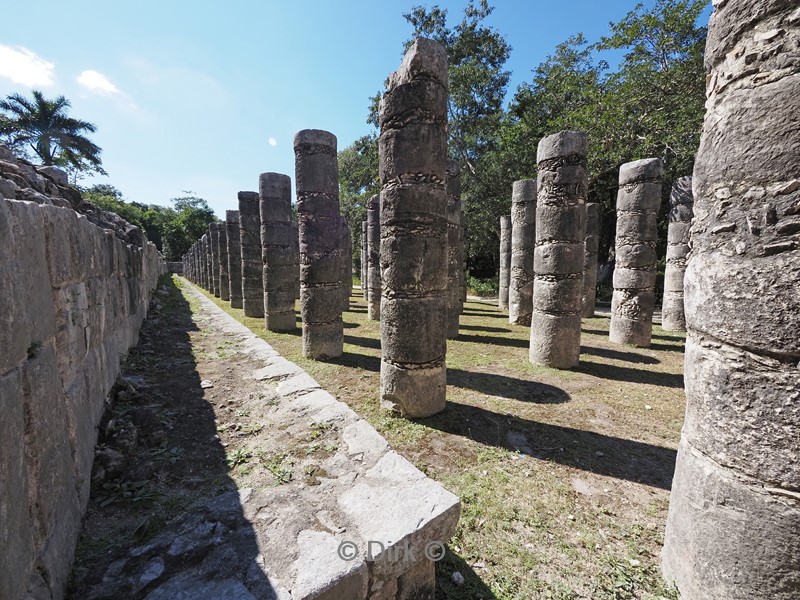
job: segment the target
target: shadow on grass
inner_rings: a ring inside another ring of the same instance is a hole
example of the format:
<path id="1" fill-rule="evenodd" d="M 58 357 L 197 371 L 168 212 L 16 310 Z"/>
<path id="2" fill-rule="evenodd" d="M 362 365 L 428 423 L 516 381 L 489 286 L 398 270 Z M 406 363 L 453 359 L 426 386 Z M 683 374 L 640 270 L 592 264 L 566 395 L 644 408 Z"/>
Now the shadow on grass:
<path id="1" fill-rule="evenodd" d="M 459 329 L 468 330 L 481 331 L 489 333 L 511 333 L 512 330 L 509 328 L 491 327 L 487 326 L 474 325 L 470 325 L 460 324 Z"/>
<path id="2" fill-rule="evenodd" d="M 491 590 L 482 580 L 476 571 L 462 558 L 455 553 L 449 546 L 445 546 L 445 556 L 439 561 L 435 563 L 436 579 L 436 598 L 440 600 L 460 600 L 466 598 L 481 598 L 485 600 L 496 600 L 496 597 Z M 458 571 L 464 578 L 464 585 L 457 585 L 451 581 L 451 574 Z"/>
<path id="3" fill-rule="evenodd" d="M 615 360 L 626 361 L 634 363 L 649 364 L 660 364 L 661 361 L 653 357 L 633 352 L 626 352 L 613 349 L 588 346 L 581 345 L 581 353 Z"/>
<path id="4" fill-rule="evenodd" d="M 498 312 L 482 311 L 465 310 L 462 314 L 462 316 L 470 317 L 485 318 L 495 318 L 507 320 L 508 319 L 507 315 Z"/>
<path id="5" fill-rule="evenodd" d="M 353 336 L 349 335 L 344 335 L 343 337 L 344 343 L 363 347 L 368 348 L 380 350 L 381 348 L 381 343 L 380 339 L 368 337 Z"/>
<path id="6" fill-rule="evenodd" d="M 380 358 L 375 356 L 364 354 L 349 352 L 344 352 L 341 356 L 324 362 L 340 365 L 353 368 L 357 368 L 378 373 L 380 372 Z"/>
<path id="7" fill-rule="evenodd" d="M 530 342 L 526 339 L 520 339 L 511 337 L 485 336 L 470 334 L 459 334 L 455 340 L 489 345 L 504 346 L 522 348 L 528 348 Z"/>
<path id="8" fill-rule="evenodd" d="M 582 361 L 574 370 L 580 372 L 602 378 L 612 380 L 655 385 L 674 388 L 684 388 L 683 374 L 665 373 L 615 365 L 606 363 L 598 363 Z"/>
<path id="9" fill-rule="evenodd" d="M 554 404 L 567 402 L 571 399 L 568 393 L 560 388 L 539 382 L 526 380 L 499 374 L 466 371 L 459 369 L 447 368 L 447 383 L 456 387 L 473 390 L 488 395 L 528 402 L 543 404 Z"/>
<path id="10" fill-rule="evenodd" d="M 538 459 L 556 463 L 598 474 L 670 490 L 676 456 L 676 450 L 650 444 L 562 426 L 547 424 L 498 413 L 479 407 L 448 401 L 446 409 L 433 417 L 420 420 L 422 424 L 444 432 L 469 438 L 481 444 L 505 449 Z"/>

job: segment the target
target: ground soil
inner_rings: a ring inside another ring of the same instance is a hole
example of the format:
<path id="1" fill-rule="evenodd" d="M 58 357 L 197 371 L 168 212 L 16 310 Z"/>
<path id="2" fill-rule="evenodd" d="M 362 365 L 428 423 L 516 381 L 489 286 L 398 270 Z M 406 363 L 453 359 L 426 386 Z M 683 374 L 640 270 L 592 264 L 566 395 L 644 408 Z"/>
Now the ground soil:
<path id="1" fill-rule="evenodd" d="M 345 319 L 345 354 L 325 364 L 302 358 L 300 332 L 277 334 L 264 331 L 262 320 L 249 318 L 216 298 L 216 303 L 305 370 L 325 388 L 371 423 L 399 452 L 462 499 L 463 514 L 445 560 L 437 564 L 437 598 L 675 598 L 660 580 L 658 565 L 677 443 L 684 413 L 682 335 L 654 328 L 653 345 L 646 350 L 609 343 L 607 316 L 584 320 L 580 367 L 566 372 L 532 366 L 527 360 L 528 329 L 508 324 L 507 315 L 485 301 L 466 303 L 459 338 L 448 342 L 448 407 L 435 417 L 413 421 L 395 418 L 378 406 L 380 347 L 378 323 L 367 319 L 366 306 L 356 287 Z M 71 595 L 74 599 L 124 549 L 143 542 L 190 503 L 225 489 L 282 485 L 298 475 L 296 464 L 279 456 L 257 461 L 242 451 L 260 432 L 257 413 L 259 404 L 271 402 L 261 388 L 237 375 L 237 353 L 225 336 L 205 326 L 201 315 L 179 288 L 192 285 L 178 278 L 166 281 L 158 296 L 160 307 L 146 322 L 140 344 L 129 356 L 124 373 L 134 389 L 121 385 L 110 428 L 104 423 L 92 497 L 78 551 Z M 114 455 L 130 424 L 139 433 L 136 445 L 124 455 L 122 468 L 102 453 Z M 466 578 L 462 586 L 451 581 L 454 570 Z M 110 462 L 109 472 L 97 471 Z"/>

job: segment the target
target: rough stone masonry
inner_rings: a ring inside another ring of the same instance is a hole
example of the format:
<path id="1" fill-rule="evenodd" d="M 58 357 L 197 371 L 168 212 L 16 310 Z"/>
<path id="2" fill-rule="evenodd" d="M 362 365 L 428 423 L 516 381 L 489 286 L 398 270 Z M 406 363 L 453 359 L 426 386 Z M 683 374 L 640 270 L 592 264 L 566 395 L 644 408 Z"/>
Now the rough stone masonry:
<path id="1" fill-rule="evenodd" d="M 448 246 L 447 255 L 447 338 L 452 339 L 457 337 L 459 333 L 459 319 L 463 305 L 461 298 L 462 259 L 461 236 L 461 217 L 462 209 L 460 175 L 460 169 L 457 161 L 449 160 L 447 166 L 446 178 L 447 198 L 447 242 Z"/>
<path id="2" fill-rule="evenodd" d="M 708 69 L 706 115 L 693 175 L 695 221 L 692 226 L 692 250 L 685 277 L 685 312 L 687 325 L 685 381 L 687 405 L 672 487 L 663 555 L 663 571 L 667 579 L 676 583 L 683 599 L 787 600 L 800 598 L 800 269 L 800 8 L 795 0 L 730 0 L 716 3 L 709 26 L 705 60 Z"/>
<path id="3" fill-rule="evenodd" d="M 294 256 L 292 245 L 291 209 L 291 181 L 288 175 L 269 172 L 259 175 L 259 204 L 261 227 L 261 242 L 263 269 L 263 295 L 265 326 L 268 331 L 282 332 L 293 331 L 296 327 L 295 315 Z"/>
<path id="4" fill-rule="evenodd" d="M 609 338 L 612 342 L 647 347 L 651 342 L 656 272 L 657 215 L 661 202 L 661 190 L 663 171 L 662 161 L 657 158 L 648 158 L 624 164 L 620 167 L 615 244 L 616 262 L 613 277 L 613 290 Z"/>
<path id="5" fill-rule="evenodd" d="M 584 283 L 583 304 L 583 317 L 589 318 L 594 316 L 596 305 L 596 294 L 598 263 L 598 256 L 600 233 L 600 203 L 586 203 L 587 221 L 585 243 L 584 268 Z"/>
<path id="6" fill-rule="evenodd" d="M 538 198 L 536 213 L 536 246 L 534 254 L 534 267 L 535 275 L 529 359 L 532 363 L 562 369 L 575 367 L 579 364 L 583 286 L 584 242 L 586 229 L 586 199 L 588 191 L 588 173 L 586 157 L 588 141 L 586 134 L 575 131 L 564 131 L 541 139 L 537 152 L 538 174 L 537 182 Z"/>
<path id="7" fill-rule="evenodd" d="M 341 313 L 341 253 L 339 241 L 339 211 L 337 145 L 336 136 L 326 131 L 309 129 L 298 132 L 294 140 L 294 147 L 296 166 L 296 184 L 301 270 L 301 299 L 303 356 L 318 360 L 323 360 L 341 356 L 343 349 L 343 325 Z"/>
<path id="8" fill-rule="evenodd" d="M 120 361 L 138 339 L 138 332 L 164 264 L 156 248 L 138 229 L 112 213 L 105 213 L 83 199 L 78 191 L 68 186 L 65 173 L 53 167 L 37 168 L 0 146 L 0 405 L 0 599 L 63 598 L 83 513 L 88 503 L 97 427 L 120 368 Z"/>
<path id="9" fill-rule="evenodd" d="M 684 276 L 686 268 L 686 264 L 690 249 L 690 231 L 693 209 L 692 177 L 681 177 L 673 183 L 670 198 L 671 207 L 668 218 L 666 263 L 662 309 L 662 329 L 672 331 L 685 331 L 684 298 Z"/>
<path id="10" fill-rule="evenodd" d="M 239 210 L 226 210 L 226 233 L 228 264 L 229 282 L 229 294 L 231 307 L 241 309 L 243 306 L 242 289 L 240 231 Z"/>
<path id="11" fill-rule="evenodd" d="M 240 239 L 243 307 L 244 314 L 249 317 L 260 318 L 264 315 L 263 267 L 261 246 L 259 193 L 251 191 L 240 191 L 238 195 L 240 228 Z"/>
<path id="12" fill-rule="evenodd" d="M 230 300 L 229 270 L 229 265 L 227 245 L 227 228 L 225 222 L 219 222 L 216 227 L 217 242 L 219 250 L 219 280 L 220 296 L 221 300 L 228 301 Z"/>
<path id="13" fill-rule="evenodd" d="M 509 323 L 518 325 L 529 326 L 531 321 L 534 271 L 535 225 L 537 194 L 536 179 L 525 179 L 513 182 L 512 193 L 511 222 L 512 226 L 511 237 L 511 253 L 509 295 Z"/>
<path id="14" fill-rule="evenodd" d="M 429 416 L 444 409 L 446 384 L 447 196 L 445 185 L 447 153 L 447 60 L 444 48 L 432 40 L 417 38 L 408 49 L 398 70 L 391 75 L 380 105 L 379 165 L 381 189 L 380 225 L 381 229 L 380 259 L 383 284 L 381 315 L 381 403 L 407 417 Z"/>

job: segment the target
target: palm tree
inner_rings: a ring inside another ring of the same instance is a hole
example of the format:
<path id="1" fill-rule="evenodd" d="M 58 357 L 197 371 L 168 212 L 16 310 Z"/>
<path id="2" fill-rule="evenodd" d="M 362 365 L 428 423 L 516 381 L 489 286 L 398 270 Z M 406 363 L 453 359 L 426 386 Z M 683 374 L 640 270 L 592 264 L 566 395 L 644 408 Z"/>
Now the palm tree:
<path id="1" fill-rule="evenodd" d="M 63 95 L 51 100 L 46 99 L 41 91 L 32 90 L 33 101 L 18 94 L 12 94 L 0 101 L 0 120 L 0 138 L 11 147 L 25 151 L 32 150 L 44 165 L 57 165 L 84 172 L 97 172 L 105 175 L 100 158 L 101 148 L 82 134 L 96 132 L 96 126 L 90 122 L 68 117 L 67 112 L 71 104 Z"/>

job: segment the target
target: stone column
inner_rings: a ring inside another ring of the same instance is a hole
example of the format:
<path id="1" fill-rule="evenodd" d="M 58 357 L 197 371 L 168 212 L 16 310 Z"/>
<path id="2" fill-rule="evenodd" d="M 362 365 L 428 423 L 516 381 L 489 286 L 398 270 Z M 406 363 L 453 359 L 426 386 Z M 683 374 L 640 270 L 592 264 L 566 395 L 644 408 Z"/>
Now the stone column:
<path id="1" fill-rule="evenodd" d="M 380 261 L 383 280 L 381 315 L 381 403 L 407 417 L 425 417 L 436 413 L 445 408 L 446 375 L 447 197 L 445 184 L 447 153 L 447 62 L 445 48 L 432 40 L 418 38 L 410 46 L 398 70 L 390 76 L 387 89 L 381 101 L 379 149 L 381 196 L 380 224 L 381 228 Z"/>
<path id="2" fill-rule="evenodd" d="M 218 223 L 214 222 L 209 224 L 209 240 L 211 256 L 211 283 L 210 290 L 215 297 L 220 297 L 219 282 L 219 241 L 217 233 Z"/>
<path id="3" fill-rule="evenodd" d="M 600 232 L 600 203 L 586 203 L 587 221 L 585 243 L 584 272 L 583 313 L 583 317 L 589 318 L 594 316 L 595 308 L 598 262 L 598 255 Z"/>
<path id="4" fill-rule="evenodd" d="M 535 364 L 562 369 L 575 367 L 579 364 L 583 284 L 584 242 L 586 230 L 586 200 L 588 189 L 588 171 L 586 159 L 588 140 L 586 134 L 576 131 L 562 131 L 544 138 L 539 142 L 537 153 L 538 175 L 537 181 L 538 195 L 536 214 L 536 245 L 534 255 L 535 278 L 533 292 L 533 309 L 531 323 L 530 361 Z"/>
<path id="5" fill-rule="evenodd" d="M 509 293 L 511 262 L 511 238 L 512 234 L 511 217 L 510 215 L 500 217 L 500 254 L 499 277 L 499 286 L 498 307 L 502 310 L 508 310 Z"/>
<path id="6" fill-rule="evenodd" d="M 228 261 L 229 283 L 229 297 L 232 308 L 243 308 L 242 289 L 242 269 L 240 238 L 240 223 L 238 210 L 226 210 L 226 234 Z"/>
<path id="7" fill-rule="evenodd" d="M 301 269 L 301 299 L 303 356 L 318 360 L 340 357 L 343 350 L 343 326 L 341 314 L 341 252 L 338 244 L 339 216 L 337 145 L 336 137 L 329 132 L 318 130 L 304 130 L 297 133 L 294 139 L 294 148 L 296 163 L 296 180 Z"/>
<path id="8" fill-rule="evenodd" d="M 671 190 L 670 203 L 671 207 L 668 219 L 666 262 L 662 308 L 662 329 L 670 331 L 685 331 L 684 298 L 684 276 L 690 248 L 690 229 L 693 211 L 692 177 L 680 177 L 674 182 Z"/>
<path id="9" fill-rule="evenodd" d="M 222 222 L 217 224 L 217 231 L 219 254 L 219 280 L 220 298 L 225 301 L 230 301 L 230 296 L 227 243 L 227 230 L 226 223 Z"/>
<path id="10" fill-rule="evenodd" d="M 263 300 L 266 330 L 280 332 L 293 331 L 296 327 L 295 310 L 295 289 L 294 252 L 292 246 L 291 205 L 291 181 L 288 175 L 270 172 L 261 174 L 259 178 L 259 199 L 263 272 Z"/>
<path id="11" fill-rule="evenodd" d="M 534 258 L 537 193 L 536 180 L 532 179 L 514 181 L 512 189 L 511 224 L 511 253 L 509 295 L 509 323 L 518 325 L 530 326 L 531 322 L 534 270 Z"/>
<path id="12" fill-rule="evenodd" d="M 612 342 L 647 347 L 651 341 L 656 268 L 657 216 L 661 201 L 661 183 L 663 168 L 661 160 L 657 158 L 648 158 L 624 164 L 620 167 L 615 247 L 616 259 L 613 281 L 613 290 L 609 338 Z"/>
<path id="13" fill-rule="evenodd" d="M 800 113 L 800 14 L 796 0 L 730 0 L 716 3 L 708 30 L 705 63 L 709 70 L 705 120 L 693 172 L 694 220 L 691 230 L 692 249 L 684 279 L 687 333 L 685 371 L 687 406 L 671 492 L 662 563 L 666 579 L 675 582 L 683 599 L 787 600 L 800 598 L 800 328 Z"/>
<path id="14" fill-rule="evenodd" d="M 461 291 L 462 301 L 462 313 L 463 311 L 463 305 L 467 300 L 467 269 L 468 247 L 466 220 L 462 203 L 461 224 L 461 232 L 462 270 L 461 285 L 462 293 Z"/>
<path id="15" fill-rule="evenodd" d="M 259 196 L 258 192 L 248 191 L 240 191 L 238 195 L 240 226 L 240 236 L 243 308 L 245 316 L 256 318 L 264 318 L 263 270 L 260 227 Z"/>
<path id="16" fill-rule="evenodd" d="M 380 257 L 381 232 L 380 215 L 380 194 L 375 194 L 369 200 L 367 206 L 367 280 L 368 292 L 367 299 L 368 319 L 380 321 L 380 313 L 382 289 Z"/>
<path id="17" fill-rule="evenodd" d="M 205 290 L 213 294 L 213 280 L 214 278 L 213 271 L 211 236 L 209 232 L 204 235 L 204 247 L 206 268 Z"/>
<path id="18" fill-rule="evenodd" d="M 343 313 L 349 309 L 350 297 L 352 293 L 352 240 L 349 225 L 345 216 L 341 214 L 340 219 L 340 235 L 341 261 L 341 309 Z"/>
<path id="19" fill-rule="evenodd" d="M 291 225 L 292 227 L 292 247 L 294 259 L 294 271 L 293 282 L 295 293 L 294 300 L 300 300 L 300 259 L 299 236 L 299 225 L 296 221 L 292 221 Z"/>
<path id="20" fill-rule="evenodd" d="M 461 201 L 460 170 L 457 162 L 449 160 L 447 164 L 446 180 L 447 198 L 447 240 L 448 244 L 447 257 L 447 338 L 452 339 L 457 337 L 459 333 L 459 317 L 462 311 L 461 288 L 462 268 L 461 234 L 461 219 L 462 205 Z"/>
<path id="21" fill-rule="evenodd" d="M 367 234 L 368 230 L 367 221 L 362 221 L 361 228 L 362 233 L 361 238 L 361 280 L 362 294 L 365 301 L 368 299 L 367 274 L 368 271 L 367 266 L 367 259 L 368 255 L 367 250 Z"/>

